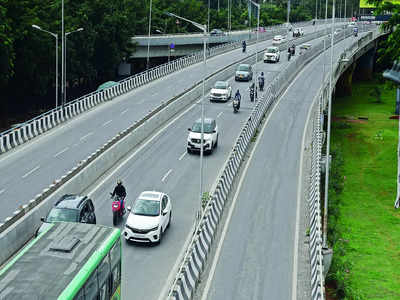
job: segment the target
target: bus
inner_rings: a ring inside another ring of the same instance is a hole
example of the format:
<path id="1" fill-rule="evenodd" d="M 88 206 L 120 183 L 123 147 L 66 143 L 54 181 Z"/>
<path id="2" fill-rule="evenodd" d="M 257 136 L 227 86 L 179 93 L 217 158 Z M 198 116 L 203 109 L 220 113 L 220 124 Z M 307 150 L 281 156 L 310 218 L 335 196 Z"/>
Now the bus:
<path id="1" fill-rule="evenodd" d="M 77 223 L 59 222 L 53 224 L 36 238 L 29 243 L 11 260 L 0 271 L 0 300 L 42 300 L 53 299 L 65 300 L 69 299 L 80 300 L 121 300 L 121 233 L 119 229 L 96 225 Z"/>

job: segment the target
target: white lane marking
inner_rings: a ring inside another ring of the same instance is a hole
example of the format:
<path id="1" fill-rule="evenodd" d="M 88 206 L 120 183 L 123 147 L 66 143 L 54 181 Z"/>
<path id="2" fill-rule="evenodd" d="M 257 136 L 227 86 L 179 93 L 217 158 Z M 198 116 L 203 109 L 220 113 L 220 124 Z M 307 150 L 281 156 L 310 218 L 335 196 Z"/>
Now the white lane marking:
<path id="1" fill-rule="evenodd" d="M 178 161 L 179 160 L 180 162 L 187 153 L 187 151 L 186 151 L 179 157 Z"/>
<path id="2" fill-rule="evenodd" d="M 218 119 L 223 113 L 224 112 L 220 112 L 217 116 Z"/>
<path id="3" fill-rule="evenodd" d="M 102 125 L 103 127 L 107 125 L 113 121 L 111 120 L 110 120 L 106 122 Z"/>
<path id="4" fill-rule="evenodd" d="M 170 169 L 163 177 L 161 181 L 164 182 L 169 175 L 172 171 L 172 169 Z"/>
<path id="5" fill-rule="evenodd" d="M 40 165 L 36 166 L 35 168 L 28 172 L 24 175 L 23 174 L 22 178 L 25 178 L 40 168 Z"/>
<path id="6" fill-rule="evenodd" d="M 122 110 L 121 115 L 122 115 L 126 113 L 129 109 L 127 109 L 123 111 Z"/>
<path id="7" fill-rule="evenodd" d="M 222 247 L 228 228 L 233 211 L 243 182 L 254 153 L 261 139 L 262 138 L 258 138 L 254 147 L 248 159 L 244 170 L 242 174 L 236 191 L 225 223 L 213 261 L 201 299 L 202 300 L 207 300 L 207 298 L 210 288 L 215 272 L 216 268 L 220 255 Z M 262 129 L 259 136 L 261 137 L 273 113 L 278 106 L 280 101 L 281 101 L 299 76 L 306 70 L 309 65 L 308 65 L 299 72 L 299 73 L 284 92 L 272 109 L 268 116 Z M 293 283 L 293 287 L 295 291 L 297 287 L 297 255 L 296 253 L 294 258 L 296 261 L 293 271 L 293 277 L 296 273 L 296 277 Z M 292 289 L 292 299 L 297 299 L 293 297 L 297 293 L 293 293 L 293 289 Z M 298 215 L 296 215 L 296 226 L 299 221 L 298 219 Z M 297 252 L 297 246 L 295 250 Z"/>
<path id="8" fill-rule="evenodd" d="M 93 135 L 93 132 L 89 132 L 89 133 L 79 139 L 82 141 L 89 137 L 89 136 Z"/>
<path id="9" fill-rule="evenodd" d="M 59 152 L 54 155 L 54 158 L 58 157 L 60 155 L 65 152 L 70 148 L 68 147 L 65 148 Z"/>
<path id="10" fill-rule="evenodd" d="M 0 195 L 5 192 L 5 189 L 1 189 L 3 190 L 0 190 Z"/>

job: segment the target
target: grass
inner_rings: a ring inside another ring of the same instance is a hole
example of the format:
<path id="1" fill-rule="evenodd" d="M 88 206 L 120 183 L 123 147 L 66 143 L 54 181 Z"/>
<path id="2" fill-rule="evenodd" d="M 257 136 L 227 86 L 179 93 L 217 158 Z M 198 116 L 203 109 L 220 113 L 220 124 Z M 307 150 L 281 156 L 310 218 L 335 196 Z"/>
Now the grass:
<path id="1" fill-rule="evenodd" d="M 383 84 L 376 82 L 353 83 L 353 96 L 334 99 L 332 112 L 333 116 L 331 146 L 334 153 L 331 173 L 336 186 L 330 181 L 330 198 L 328 238 L 334 250 L 333 262 L 327 278 L 328 285 L 334 282 L 336 297 L 340 299 L 400 299 L 400 210 L 394 210 L 394 204 L 396 193 L 398 120 L 389 119 L 395 108 L 395 90 L 385 89 Z M 381 101 L 377 100 L 376 88 L 379 88 Z M 368 120 L 358 120 L 359 116 L 368 117 Z"/>

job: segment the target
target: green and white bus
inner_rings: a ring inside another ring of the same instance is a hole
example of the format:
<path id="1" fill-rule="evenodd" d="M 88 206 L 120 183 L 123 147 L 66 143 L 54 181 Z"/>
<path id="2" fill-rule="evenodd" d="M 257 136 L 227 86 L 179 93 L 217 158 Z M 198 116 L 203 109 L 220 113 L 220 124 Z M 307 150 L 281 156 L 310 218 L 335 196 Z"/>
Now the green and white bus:
<path id="1" fill-rule="evenodd" d="M 54 224 L 24 247 L 15 257 L 0 270 L 0 299 L 9 300 L 52 300 L 56 299 L 63 300 L 71 299 L 78 300 L 121 300 L 121 234 L 119 229 L 96 225 L 60 222 Z"/>

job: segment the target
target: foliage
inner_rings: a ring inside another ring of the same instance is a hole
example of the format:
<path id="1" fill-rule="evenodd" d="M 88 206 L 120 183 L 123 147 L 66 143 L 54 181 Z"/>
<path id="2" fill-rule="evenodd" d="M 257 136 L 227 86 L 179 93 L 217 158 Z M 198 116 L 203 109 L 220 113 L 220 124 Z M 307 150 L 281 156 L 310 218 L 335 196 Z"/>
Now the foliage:
<path id="1" fill-rule="evenodd" d="M 327 281 L 335 281 L 336 295 L 340 299 L 399 299 L 400 295 L 397 288 L 400 282 L 398 271 L 400 264 L 398 240 L 400 236 L 398 229 L 398 214 L 393 208 L 396 192 L 396 175 L 397 161 L 396 152 L 398 132 L 398 121 L 389 119 L 394 106 L 395 90 L 383 90 L 383 85 L 376 82 L 353 84 L 353 97 L 336 98 L 333 104 L 333 116 L 354 115 L 363 115 L 368 116 L 368 121 L 346 120 L 352 125 L 348 128 L 339 128 L 333 123 L 331 140 L 333 153 L 332 168 L 330 175 L 329 202 L 328 240 L 334 251 L 332 264 L 328 274 Z M 381 91 L 382 103 L 371 102 L 366 96 L 376 88 Z"/>

